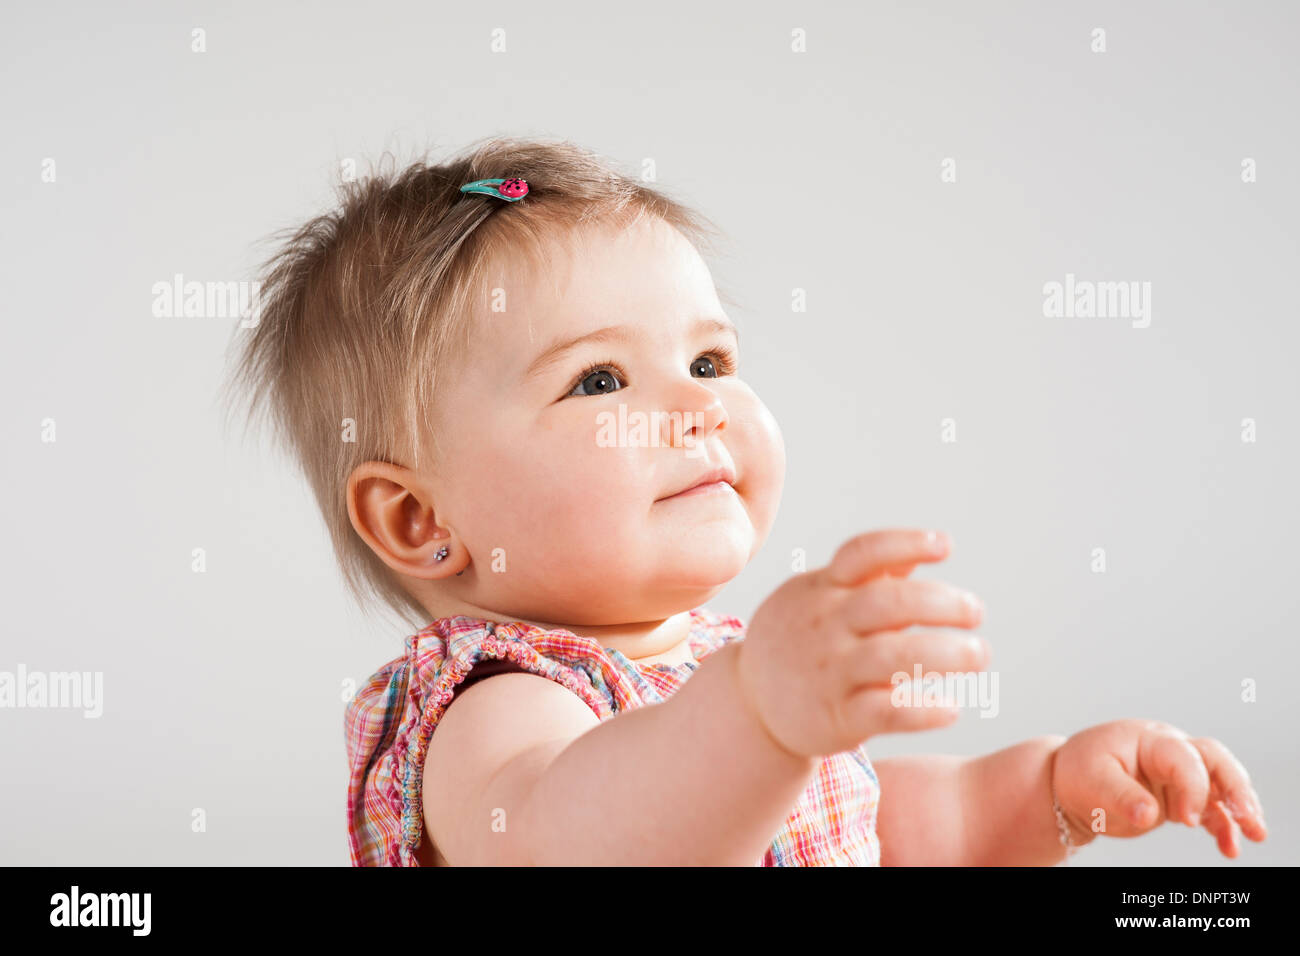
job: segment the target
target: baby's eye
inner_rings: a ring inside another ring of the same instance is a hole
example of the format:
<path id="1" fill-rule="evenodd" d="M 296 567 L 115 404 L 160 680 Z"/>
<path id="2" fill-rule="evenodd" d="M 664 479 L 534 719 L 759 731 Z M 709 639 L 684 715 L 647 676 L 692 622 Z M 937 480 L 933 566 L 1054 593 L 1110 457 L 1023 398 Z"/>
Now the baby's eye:
<path id="1" fill-rule="evenodd" d="M 603 365 L 587 370 L 568 395 L 574 396 L 608 394 L 623 387 L 618 377 L 617 370 L 611 365 Z"/>
<path id="2" fill-rule="evenodd" d="M 697 374 L 701 377 L 717 377 L 718 372 L 710 357 L 705 356 L 696 360 L 692 365 L 692 373 Z"/>
<path id="3" fill-rule="evenodd" d="M 727 349 L 720 349 L 697 358 L 692 365 L 692 374 L 698 373 L 700 377 L 717 377 L 721 375 L 734 374 L 736 370 L 735 354 Z M 712 361 L 716 358 L 717 362 Z"/>

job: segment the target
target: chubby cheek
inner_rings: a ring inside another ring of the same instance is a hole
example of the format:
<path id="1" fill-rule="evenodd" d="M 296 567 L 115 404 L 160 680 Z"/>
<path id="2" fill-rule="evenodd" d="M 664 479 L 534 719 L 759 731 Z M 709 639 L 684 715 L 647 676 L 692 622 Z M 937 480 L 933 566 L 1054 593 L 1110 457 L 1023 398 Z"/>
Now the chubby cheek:
<path id="1" fill-rule="evenodd" d="M 644 515 L 655 497 L 642 448 L 597 446 L 595 417 L 513 432 L 497 430 L 493 440 L 478 443 L 470 454 L 473 465 L 458 476 L 459 529 L 480 560 L 491 560 L 493 548 L 504 548 L 509 568 L 524 577 L 549 578 L 568 573 L 581 575 L 596 561 L 612 571 L 619 555 L 637 554 L 637 534 L 644 531 Z"/>
<path id="2" fill-rule="evenodd" d="M 746 386 L 728 405 L 730 419 L 727 430 L 731 433 L 724 440 L 736 463 L 740 478 L 738 490 L 749 512 L 755 531 L 754 552 L 758 550 L 774 523 L 783 490 L 786 462 L 784 440 L 777 422 L 762 401 Z"/>

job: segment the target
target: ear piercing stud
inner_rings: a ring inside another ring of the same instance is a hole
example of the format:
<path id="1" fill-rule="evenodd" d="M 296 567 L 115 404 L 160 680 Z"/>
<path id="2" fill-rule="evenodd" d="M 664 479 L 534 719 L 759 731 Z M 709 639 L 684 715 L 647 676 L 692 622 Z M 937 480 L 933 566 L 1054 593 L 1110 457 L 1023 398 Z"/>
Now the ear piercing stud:
<path id="1" fill-rule="evenodd" d="M 449 552 L 447 547 L 443 546 L 435 555 L 435 561 L 441 561 L 446 558 Z"/>

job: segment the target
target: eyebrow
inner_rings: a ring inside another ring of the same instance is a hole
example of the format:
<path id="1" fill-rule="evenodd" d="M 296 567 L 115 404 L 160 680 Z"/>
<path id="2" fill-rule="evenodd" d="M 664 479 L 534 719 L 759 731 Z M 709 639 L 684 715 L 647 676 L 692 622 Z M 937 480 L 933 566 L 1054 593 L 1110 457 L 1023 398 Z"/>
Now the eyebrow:
<path id="1" fill-rule="evenodd" d="M 532 361 L 523 374 L 523 379 L 529 379 L 541 374 L 556 364 L 570 351 L 578 346 L 592 342 L 626 341 L 635 337 L 630 326 L 621 325 L 606 327 L 572 338 L 555 342 L 544 350 Z M 693 328 L 694 333 L 709 332 L 728 333 L 734 336 L 739 346 L 739 331 L 733 323 L 724 319 L 712 317 L 698 319 Z"/>

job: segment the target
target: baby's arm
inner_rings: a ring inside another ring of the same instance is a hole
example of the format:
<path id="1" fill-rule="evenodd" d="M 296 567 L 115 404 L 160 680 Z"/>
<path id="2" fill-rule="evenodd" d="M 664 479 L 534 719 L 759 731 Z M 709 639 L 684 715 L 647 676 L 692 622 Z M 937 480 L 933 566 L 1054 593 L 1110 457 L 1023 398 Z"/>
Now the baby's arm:
<path id="1" fill-rule="evenodd" d="M 1051 779 L 1051 754 L 1067 738 L 1049 734 L 975 759 L 940 754 L 886 758 L 873 762 L 882 788 L 877 819 L 882 865 L 1025 866 L 1057 864 L 1065 855 L 1052 806 Z M 1091 836 L 1072 829 L 1075 843 L 1087 842 Z"/>
<path id="2" fill-rule="evenodd" d="M 572 693 L 549 679 L 529 674 L 500 674 L 477 683 L 451 704 L 431 737 L 424 775 L 424 816 L 432 838 L 451 865 L 752 865 L 760 859 L 813 777 L 819 760 L 795 755 L 778 745 L 764 728 L 736 676 L 737 642 L 713 652 L 668 701 L 627 711 L 600 723 Z"/>
<path id="3" fill-rule="evenodd" d="M 1268 837 L 1262 807 L 1244 767 L 1222 742 L 1210 737 L 1194 737 L 1160 720 L 1122 719 L 1091 727 L 1070 737 L 1043 736 L 980 758 L 922 756 L 880 760 L 875 766 L 882 785 L 877 824 L 883 864 L 1042 865 L 1058 862 L 1065 855 L 1052 802 L 1053 789 L 1073 846 L 1085 845 L 1100 835 L 1123 838 L 1141 835 L 1167 822 L 1182 822 L 1193 828 L 1204 827 L 1215 839 L 1221 852 L 1232 859 L 1240 854 L 1238 834 L 1258 843 Z"/>

